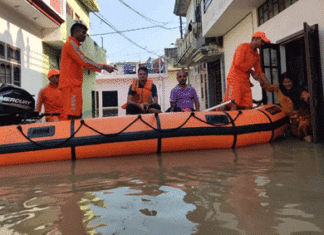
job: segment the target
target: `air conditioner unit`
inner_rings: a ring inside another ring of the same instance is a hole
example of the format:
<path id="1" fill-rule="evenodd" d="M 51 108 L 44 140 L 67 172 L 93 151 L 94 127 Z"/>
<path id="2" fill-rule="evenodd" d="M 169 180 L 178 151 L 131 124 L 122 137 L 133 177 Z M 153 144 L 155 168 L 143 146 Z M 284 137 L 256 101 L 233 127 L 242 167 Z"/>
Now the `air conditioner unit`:
<path id="1" fill-rule="evenodd" d="M 194 35 L 198 35 L 199 33 L 199 24 L 198 23 L 194 23 L 192 29 Z"/>
<path id="2" fill-rule="evenodd" d="M 215 44 L 221 47 L 223 46 L 223 37 L 221 36 L 219 37 L 207 37 L 205 38 L 205 42 L 207 45 L 210 44 Z"/>

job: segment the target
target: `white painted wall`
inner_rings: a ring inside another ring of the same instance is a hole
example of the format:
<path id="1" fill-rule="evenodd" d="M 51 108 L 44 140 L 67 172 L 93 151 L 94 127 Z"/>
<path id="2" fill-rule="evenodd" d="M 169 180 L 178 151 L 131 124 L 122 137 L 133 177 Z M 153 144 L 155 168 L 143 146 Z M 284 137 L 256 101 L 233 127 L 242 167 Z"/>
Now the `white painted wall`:
<path id="1" fill-rule="evenodd" d="M 132 79 L 101 79 L 96 81 L 96 90 L 98 91 L 99 95 L 99 101 L 98 99 L 99 105 L 99 117 L 103 117 L 102 106 L 103 106 L 102 99 L 102 92 L 105 91 L 118 91 L 118 115 L 121 116 L 126 115 L 126 110 L 122 109 L 121 106 L 127 101 L 127 97 L 129 86 L 131 85 Z"/>
<path id="2" fill-rule="evenodd" d="M 203 28 L 202 26 L 203 31 L 203 35 L 204 35 L 210 30 L 214 23 L 215 22 L 218 20 L 228 7 L 233 1 L 234 0 L 213 0 L 207 10 L 206 13 L 202 14 L 202 18 Z M 203 5 L 202 3 L 202 12 L 204 12 Z"/>
<path id="3" fill-rule="evenodd" d="M 132 78 L 122 78 L 114 79 L 109 78 L 105 79 L 97 79 L 96 85 L 96 89 L 99 94 L 99 117 L 102 117 L 103 114 L 102 109 L 102 91 L 118 91 L 118 115 L 121 116 L 126 115 L 126 110 L 120 107 L 127 102 L 127 99 L 129 88 L 132 82 Z M 158 98 L 158 102 L 163 112 L 170 107 L 169 99 L 171 90 L 178 84 L 177 80 L 171 76 L 173 78 L 167 79 L 169 78 L 163 80 L 159 79 L 153 78 L 148 77 L 148 79 L 152 79 L 157 88 Z"/>
<path id="4" fill-rule="evenodd" d="M 26 90 L 33 95 L 37 95 L 42 86 L 43 77 L 42 72 L 42 47 L 41 32 L 32 22 L 28 22 L 26 19 L 22 19 L 15 17 L 15 13 L 10 10 L 0 6 L 0 41 L 4 42 L 20 49 L 21 51 L 21 87 Z"/>

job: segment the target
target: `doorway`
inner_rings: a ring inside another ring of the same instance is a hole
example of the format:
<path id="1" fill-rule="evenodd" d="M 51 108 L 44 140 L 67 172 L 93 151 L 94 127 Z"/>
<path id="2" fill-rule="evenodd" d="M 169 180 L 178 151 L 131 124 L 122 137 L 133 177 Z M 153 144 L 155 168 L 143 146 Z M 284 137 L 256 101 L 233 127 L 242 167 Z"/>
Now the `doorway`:
<path id="1" fill-rule="evenodd" d="M 305 42 L 304 37 L 302 37 L 286 44 L 285 45 L 286 59 L 286 63 L 287 71 L 295 81 L 305 89 L 308 90 L 307 81 L 306 63 L 305 56 Z"/>
<path id="2" fill-rule="evenodd" d="M 286 70 L 291 74 L 293 78 L 297 80 L 299 84 L 309 91 L 310 95 L 310 101 L 311 121 L 313 132 L 313 141 L 316 142 L 323 140 L 324 126 L 323 88 L 323 84 L 321 71 L 320 58 L 319 36 L 318 31 L 318 25 L 309 26 L 305 21 L 303 30 L 294 34 L 294 38 L 287 40 L 281 42 L 285 49 Z M 266 76 L 271 83 L 275 84 L 278 77 L 281 73 L 281 69 L 280 50 L 279 44 L 270 44 L 261 49 L 261 63 Z M 277 103 L 273 97 L 273 94 L 269 94 L 263 91 L 263 103 Z M 280 63 L 276 63 L 277 60 Z"/>
<path id="3" fill-rule="evenodd" d="M 209 93 L 208 98 L 209 107 L 212 107 L 221 103 L 222 101 L 222 89 L 221 70 L 221 65 L 220 60 L 217 60 L 213 62 L 208 62 L 208 89 Z"/>

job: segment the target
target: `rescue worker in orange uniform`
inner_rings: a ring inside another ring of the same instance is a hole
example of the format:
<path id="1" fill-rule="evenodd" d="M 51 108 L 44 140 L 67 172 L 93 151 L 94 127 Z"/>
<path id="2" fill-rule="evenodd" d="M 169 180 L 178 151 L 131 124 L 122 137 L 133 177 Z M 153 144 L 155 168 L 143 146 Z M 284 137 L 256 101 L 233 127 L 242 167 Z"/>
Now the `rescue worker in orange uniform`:
<path id="1" fill-rule="evenodd" d="M 56 69 L 51 69 L 48 74 L 48 78 L 50 82 L 48 85 L 39 92 L 37 104 L 36 109 L 39 112 L 41 112 L 43 103 L 45 109 L 45 113 L 59 113 L 62 115 L 49 116 L 45 116 L 46 123 L 47 122 L 53 122 L 62 120 L 63 103 L 61 91 L 58 88 L 60 72 Z"/>
<path id="2" fill-rule="evenodd" d="M 130 86 L 127 99 L 126 114 L 130 114 L 151 113 L 161 113 L 161 108 L 158 102 L 157 89 L 155 85 L 152 80 L 148 79 L 148 71 L 146 67 L 140 67 L 138 70 L 138 79 L 133 79 L 132 85 Z M 125 104 L 123 107 L 125 108 Z"/>
<path id="3" fill-rule="evenodd" d="M 238 46 L 235 52 L 232 63 L 229 73 L 227 77 L 227 84 L 225 96 L 223 102 L 225 102 L 234 99 L 236 103 L 231 103 L 231 110 L 244 109 L 248 109 L 252 108 L 253 104 L 252 97 L 251 84 L 249 79 L 251 75 L 256 80 L 262 83 L 267 80 L 263 71 L 262 72 L 260 56 L 257 50 L 261 48 L 265 43 L 270 43 L 270 40 L 266 36 L 264 32 L 257 32 L 252 35 L 251 43 L 243 43 Z"/>
<path id="4" fill-rule="evenodd" d="M 82 95 L 83 68 L 86 68 L 94 71 L 101 72 L 103 69 L 110 73 L 117 69 L 111 66 L 107 65 L 98 64 L 93 61 L 85 56 L 80 49 L 81 42 L 85 41 L 87 34 L 87 27 L 81 23 L 76 23 L 70 28 L 71 35 L 63 46 L 61 54 L 61 61 L 60 68 L 61 68 L 59 88 L 61 90 L 64 102 L 63 109 L 64 116 L 63 117 L 64 120 L 71 119 L 77 119 L 82 117 L 82 102 L 83 104 Z"/>

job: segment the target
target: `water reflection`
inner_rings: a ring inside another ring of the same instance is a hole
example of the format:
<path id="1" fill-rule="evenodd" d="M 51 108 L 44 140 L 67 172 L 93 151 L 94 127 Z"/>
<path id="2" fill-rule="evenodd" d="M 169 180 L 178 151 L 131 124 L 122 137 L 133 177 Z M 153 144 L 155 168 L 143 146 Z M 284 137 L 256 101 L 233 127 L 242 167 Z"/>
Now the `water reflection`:
<path id="1" fill-rule="evenodd" d="M 315 145 L 293 140 L 285 140 L 267 144 L 229 150 L 198 151 L 101 159 L 81 160 L 74 162 L 60 162 L 0 167 L 0 234 L 61 234 L 65 235 L 100 234 L 306 234 L 322 234 L 324 230 L 324 174 L 323 145 Z"/>

